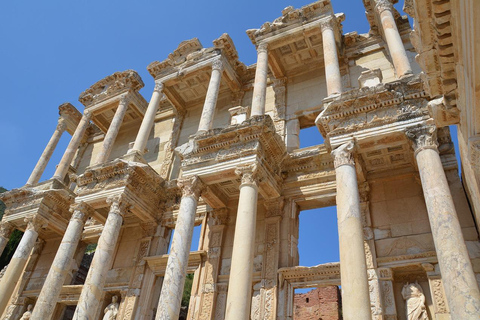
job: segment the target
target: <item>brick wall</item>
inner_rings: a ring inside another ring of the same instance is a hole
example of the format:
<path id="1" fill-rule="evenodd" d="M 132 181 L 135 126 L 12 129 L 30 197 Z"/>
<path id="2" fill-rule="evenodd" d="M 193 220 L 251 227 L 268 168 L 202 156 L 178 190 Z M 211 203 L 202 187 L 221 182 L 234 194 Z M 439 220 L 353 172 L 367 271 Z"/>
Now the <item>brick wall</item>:
<path id="1" fill-rule="evenodd" d="M 294 320 L 337 320 L 341 319 L 340 314 L 341 303 L 340 292 L 337 286 L 331 286 L 314 289 L 304 294 L 295 294 L 294 301 Z"/>

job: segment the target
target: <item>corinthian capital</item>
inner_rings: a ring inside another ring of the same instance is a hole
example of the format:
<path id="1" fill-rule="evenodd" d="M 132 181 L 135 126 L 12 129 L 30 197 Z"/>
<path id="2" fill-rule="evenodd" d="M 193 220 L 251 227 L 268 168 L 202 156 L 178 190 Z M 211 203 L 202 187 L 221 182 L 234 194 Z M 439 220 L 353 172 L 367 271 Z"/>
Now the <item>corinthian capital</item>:
<path id="1" fill-rule="evenodd" d="M 29 230 L 34 231 L 38 233 L 40 229 L 45 228 L 47 227 L 48 223 L 48 221 L 36 213 L 35 215 L 27 217 L 24 220 L 27 224 L 26 230 Z"/>
<path id="2" fill-rule="evenodd" d="M 11 233 L 13 230 L 13 225 L 9 223 L 4 221 L 5 222 L 0 222 L 0 237 L 8 239 L 10 237 Z"/>
<path id="3" fill-rule="evenodd" d="M 119 105 L 127 105 L 129 104 L 129 100 L 130 100 L 128 96 L 126 94 L 122 96 L 121 97 L 119 103 Z"/>
<path id="4" fill-rule="evenodd" d="M 391 11 L 393 8 L 393 7 L 392 3 L 388 0 L 376 0 L 375 3 L 375 9 L 380 15 L 383 11 L 387 10 Z"/>
<path id="5" fill-rule="evenodd" d="M 259 172 L 257 164 L 244 164 L 246 165 L 241 165 L 236 168 L 235 170 L 235 174 L 241 177 L 241 185 L 250 185 L 257 186 L 258 184 L 259 176 Z"/>
<path id="6" fill-rule="evenodd" d="M 268 45 L 269 44 L 261 42 L 263 43 L 259 43 L 257 47 L 257 53 L 261 53 L 264 52 L 264 53 L 268 52 Z"/>
<path id="7" fill-rule="evenodd" d="M 217 70 L 222 71 L 224 67 L 224 65 L 221 59 L 215 59 L 212 63 L 212 70 Z"/>
<path id="8" fill-rule="evenodd" d="M 161 82 L 159 82 L 155 81 L 154 92 L 162 93 L 164 89 L 164 84 Z"/>
<path id="9" fill-rule="evenodd" d="M 425 149 L 432 149 L 438 151 L 437 146 L 438 146 L 436 134 L 436 127 L 433 125 L 421 125 L 414 127 L 408 128 L 405 132 L 406 136 L 412 141 L 415 155 L 419 152 Z"/>
<path id="10" fill-rule="evenodd" d="M 71 220 L 81 220 L 84 224 L 88 217 L 92 216 L 94 212 L 94 209 L 84 202 L 82 200 L 81 202 L 74 204 L 71 208 L 72 213 Z"/>
<path id="11" fill-rule="evenodd" d="M 126 200 L 124 196 L 122 195 L 112 195 L 114 196 L 109 196 L 106 200 L 106 201 L 108 205 L 109 203 L 110 207 L 109 213 L 112 213 L 117 214 L 123 216 L 128 212 L 130 205 Z"/>
<path id="12" fill-rule="evenodd" d="M 350 165 L 354 166 L 355 164 L 353 155 L 354 145 L 354 141 L 352 140 L 340 146 L 336 149 L 332 151 L 332 155 L 334 158 L 334 165 L 335 169 L 343 165 Z"/>
<path id="13" fill-rule="evenodd" d="M 56 130 L 60 132 L 64 132 L 66 130 L 67 126 L 65 118 L 61 116 L 62 117 L 59 117 L 57 125 Z"/>
<path id="14" fill-rule="evenodd" d="M 178 179 L 177 184 L 177 186 L 181 189 L 182 193 L 182 197 L 193 197 L 198 200 L 201 194 L 205 187 L 205 186 L 198 176 L 191 176 L 193 177 L 182 178 Z"/>
<path id="15" fill-rule="evenodd" d="M 328 18 L 323 19 L 319 21 L 320 27 L 322 32 L 328 29 L 331 30 L 333 30 L 334 26 L 334 21 L 332 17 L 328 17 Z"/>

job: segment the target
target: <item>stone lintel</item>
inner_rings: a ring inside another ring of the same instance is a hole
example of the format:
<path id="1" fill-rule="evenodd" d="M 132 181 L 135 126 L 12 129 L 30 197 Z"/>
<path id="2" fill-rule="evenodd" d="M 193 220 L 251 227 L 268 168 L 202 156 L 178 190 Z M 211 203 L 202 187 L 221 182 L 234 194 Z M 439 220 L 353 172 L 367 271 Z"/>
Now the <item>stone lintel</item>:
<path id="1" fill-rule="evenodd" d="M 157 276 L 164 276 L 166 268 L 169 255 L 165 253 L 165 255 L 156 256 L 152 256 L 143 258 L 147 263 L 149 267 L 153 272 Z M 207 256 L 207 251 L 200 250 L 202 251 L 196 251 L 190 252 L 188 262 L 187 273 L 193 273 Z"/>
<path id="2" fill-rule="evenodd" d="M 59 107 L 59 114 L 66 122 L 66 130 L 69 134 L 73 135 L 82 117 L 82 115 L 71 103 L 67 102 L 62 104 Z"/>

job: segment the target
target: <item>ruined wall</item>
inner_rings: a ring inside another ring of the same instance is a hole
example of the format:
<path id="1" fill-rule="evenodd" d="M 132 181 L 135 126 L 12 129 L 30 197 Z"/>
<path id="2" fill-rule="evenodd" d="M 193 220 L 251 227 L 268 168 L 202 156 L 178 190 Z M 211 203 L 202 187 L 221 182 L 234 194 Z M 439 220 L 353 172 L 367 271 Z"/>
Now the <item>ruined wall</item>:
<path id="1" fill-rule="evenodd" d="M 341 301 L 339 288 L 335 286 L 324 287 L 315 289 L 303 294 L 295 294 L 294 299 L 294 320 L 337 320 L 341 319 L 340 315 Z"/>

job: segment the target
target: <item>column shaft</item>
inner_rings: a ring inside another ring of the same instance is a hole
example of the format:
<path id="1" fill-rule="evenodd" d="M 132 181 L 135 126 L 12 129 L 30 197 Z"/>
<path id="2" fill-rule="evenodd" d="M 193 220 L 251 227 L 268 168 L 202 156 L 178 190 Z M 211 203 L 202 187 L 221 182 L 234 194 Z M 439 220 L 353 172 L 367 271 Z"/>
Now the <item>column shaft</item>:
<path id="1" fill-rule="evenodd" d="M 259 44 L 257 51 L 258 52 L 257 59 L 255 78 L 253 94 L 252 101 L 252 107 L 251 116 L 264 115 L 265 111 L 266 89 L 267 85 L 268 63 L 268 50 L 266 44 Z"/>
<path id="2" fill-rule="evenodd" d="M 63 181 L 70 165 L 77 150 L 84 136 L 86 130 L 90 122 L 91 114 L 87 109 L 83 115 L 75 131 L 59 164 L 58 165 L 53 177 L 54 178 Z"/>
<path id="3" fill-rule="evenodd" d="M 26 184 L 27 185 L 34 185 L 38 183 L 52 155 L 62 135 L 66 128 L 65 120 L 61 116 L 58 121 L 58 125 L 42 154 L 30 176 Z"/>
<path id="4" fill-rule="evenodd" d="M 213 62 L 212 68 L 212 72 L 207 92 L 203 109 L 199 125 L 198 132 L 204 132 L 209 130 L 212 128 L 214 115 L 219 91 L 220 87 L 223 67 L 221 60 L 217 60 Z"/>
<path id="5" fill-rule="evenodd" d="M 345 320 L 371 320 L 371 315 L 368 280 L 363 235 L 363 229 L 361 217 L 359 193 L 355 168 L 352 152 L 354 146 L 353 141 L 340 146 L 332 152 L 335 159 L 336 185 L 337 191 L 336 199 L 337 209 L 337 215 L 339 238 L 342 303 L 343 316 Z"/>
<path id="6" fill-rule="evenodd" d="M 381 0 L 377 2 L 376 8 L 379 14 L 386 41 L 396 72 L 398 78 L 412 73 L 412 71 L 403 42 L 398 31 L 392 11 L 394 6 L 387 0 Z"/>
<path id="7" fill-rule="evenodd" d="M 152 129 L 157 111 L 161 100 L 163 96 L 163 83 L 155 83 L 155 87 L 150 101 L 143 119 L 138 133 L 133 147 L 130 151 L 130 153 L 134 152 L 138 152 L 141 154 L 143 154 L 146 147 L 149 136 Z"/>
<path id="8" fill-rule="evenodd" d="M 102 146 L 96 158 L 95 165 L 103 164 L 109 157 L 113 147 L 113 145 L 117 136 L 125 115 L 128 108 L 129 103 L 127 97 L 123 97 L 120 101 L 114 116 L 105 136 Z"/>
<path id="9" fill-rule="evenodd" d="M 13 226 L 6 222 L 0 222 L 0 256 L 1 256 L 10 238 L 11 234 L 13 230 Z"/>
<path id="10" fill-rule="evenodd" d="M 197 203 L 201 189 L 201 181 L 196 177 L 189 179 L 180 179 L 178 184 L 182 189 L 182 197 L 178 216 L 173 237 L 160 296 L 157 309 L 156 320 L 164 319 L 173 320 L 178 319 L 180 311 L 183 292 L 189 256 L 193 233 Z"/>
<path id="11" fill-rule="evenodd" d="M 325 66 L 325 73 L 327 88 L 327 95 L 342 93 L 342 84 L 339 63 L 333 25 L 334 21 L 331 18 L 321 23 L 322 34 L 323 44 L 324 62 Z"/>
<path id="12" fill-rule="evenodd" d="M 110 210 L 101 235 L 90 267 L 77 305 L 73 319 L 78 320 L 92 319 L 97 314 L 98 308 L 102 306 L 104 293 L 103 291 L 108 271 L 110 269 L 114 256 L 114 252 L 123 221 L 123 215 L 125 212 L 125 205 L 119 197 L 108 198 L 106 202 L 111 203 Z"/>
<path id="13" fill-rule="evenodd" d="M 253 266 L 254 250 L 256 227 L 256 221 L 258 190 L 256 183 L 253 176 L 257 168 L 243 168 L 243 172 L 236 171 L 242 176 L 242 183 L 240 187 L 240 194 L 236 220 L 234 240 L 228 289 L 226 307 L 226 320 L 246 320 L 250 318 L 250 312 L 252 296 L 252 286 Z"/>
<path id="14" fill-rule="evenodd" d="M 480 294 L 476 279 L 468 253 L 449 187 L 440 157 L 436 147 L 418 148 L 416 157 L 433 237 L 446 295 L 452 319 L 478 319 L 480 312 Z"/>
<path id="15" fill-rule="evenodd" d="M 71 270 L 71 263 L 81 237 L 86 217 L 85 211 L 88 209 L 81 205 L 76 208 L 68 225 L 62 240 L 41 291 L 32 314 L 31 319 L 44 320 L 48 320 L 52 318 L 57 302 L 59 296 L 66 277 Z"/>
<path id="16" fill-rule="evenodd" d="M 0 316 L 5 311 L 12 294 L 22 274 L 28 259 L 38 237 L 38 233 L 33 226 L 29 226 L 23 235 L 21 240 L 7 268 L 5 273 L 0 282 Z"/>

